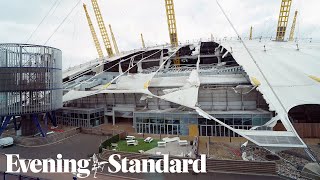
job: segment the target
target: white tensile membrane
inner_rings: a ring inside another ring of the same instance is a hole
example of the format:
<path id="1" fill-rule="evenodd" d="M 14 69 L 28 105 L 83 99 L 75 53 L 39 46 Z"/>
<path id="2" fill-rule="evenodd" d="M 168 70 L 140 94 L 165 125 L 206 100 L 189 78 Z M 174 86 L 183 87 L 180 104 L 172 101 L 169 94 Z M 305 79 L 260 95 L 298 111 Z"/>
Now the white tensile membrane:
<path id="1" fill-rule="evenodd" d="M 159 98 L 168 101 L 178 104 L 188 107 L 195 107 L 196 103 L 197 105 L 198 97 L 198 92 L 200 84 L 200 78 L 199 80 L 198 70 L 193 70 L 190 74 L 189 78 L 187 79 L 187 83 L 183 86 L 179 88 L 170 89 L 168 90 L 164 90 L 165 94 L 165 95 L 158 97 Z M 188 98 L 185 97 L 187 96 Z"/>
<path id="2" fill-rule="evenodd" d="M 149 91 L 148 97 L 152 96 L 158 98 L 178 104 L 184 106 L 194 109 L 199 115 L 207 119 L 215 121 L 227 128 L 235 132 L 249 140 L 254 143 L 260 146 L 269 147 L 279 147 L 283 148 L 290 147 L 297 147 L 304 148 L 307 146 L 296 135 L 296 134 L 290 131 L 280 131 L 254 130 L 258 128 L 257 127 L 251 130 L 247 130 L 235 129 L 224 123 L 207 113 L 199 107 L 197 105 L 198 96 L 198 92 L 200 84 L 199 76 L 198 74 L 200 58 L 198 58 L 197 66 L 197 70 L 193 70 L 190 75 L 185 85 L 179 88 L 164 90 L 166 94 L 162 96 L 157 96 L 153 94 Z M 287 114 L 279 113 L 276 117 L 271 119 L 271 120 L 265 124 L 269 126 L 274 126 L 278 119 L 284 119 Z M 153 74 L 155 75 L 166 62 L 170 58 L 168 58 L 158 70 Z"/>
<path id="3" fill-rule="evenodd" d="M 152 75 L 148 74 L 143 74 L 129 75 L 129 77 L 124 77 L 123 79 L 123 75 L 128 73 L 135 65 L 131 66 L 127 70 L 123 72 L 121 66 L 121 62 L 115 65 L 119 65 L 119 75 L 114 78 L 101 89 L 100 90 L 90 91 L 80 91 L 72 90 L 67 93 L 63 96 L 63 102 L 65 102 L 73 100 L 90 96 L 98 94 L 109 93 L 142 93 L 147 94 L 150 92 L 146 89 L 142 85 L 146 86 L 145 85 L 150 82 L 151 77 L 153 77 Z M 141 59 L 141 60 L 137 62 L 137 64 L 141 63 L 144 60 L 162 51 L 162 49 L 154 53 Z M 111 84 L 113 83 L 116 82 L 117 87 L 115 88 L 110 88 Z M 131 87 L 126 85 L 126 83 L 130 80 L 131 80 L 130 84 L 134 86 Z M 118 78 L 122 77 L 121 79 Z"/>
<path id="4" fill-rule="evenodd" d="M 127 77 L 123 76 L 124 74 L 129 72 L 129 70 L 143 61 L 141 60 L 131 67 L 130 67 L 124 72 L 119 75 L 106 85 L 107 88 L 116 80 L 116 89 L 107 89 L 100 90 L 93 92 L 88 93 L 88 91 L 81 92 L 82 97 L 103 93 L 141 93 L 147 95 L 143 97 L 150 98 L 152 97 L 157 98 L 178 104 L 193 109 L 200 115 L 207 119 L 215 121 L 227 128 L 235 132 L 249 140 L 254 143 L 260 146 L 269 147 L 307 147 L 304 143 L 299 140 L 295 134 L 289 131 L 260 131 L 252 129 L 253 130 L 245 130 L 235 129 L 215 118 L 210 115 L 197 106 L 198 97 L 198 93 L 200 82 L 198 73 L 199 67 L 199 58 L 197 64 L 197 70 L 194 70 L 191 72 L 186 84 L 179 88 L 172 89 L 164 91 L 166 95 L 160 96 L 152 94 L 148 89 L 150 82 L 159 71 L 163 68 L 165 64 L 177 51 L 176 51 L 164 61 L 156 72 L 148 74 L 143 74 L 127 75 Z M 279 119 L 284 118 L 285 114 L 278 114 Z M 266 123 L 274 124 L 275 118 Z M 69 92 L 74 94 L 72 96 L 76 95 L 74 91 Z M 64 101 L 66 101 L 69 99 L 64 97 Z M 69 100 L 74 99 L 78 99 L 73 97 Z M 86 93 L 85 95 L 82 93 Z"/>

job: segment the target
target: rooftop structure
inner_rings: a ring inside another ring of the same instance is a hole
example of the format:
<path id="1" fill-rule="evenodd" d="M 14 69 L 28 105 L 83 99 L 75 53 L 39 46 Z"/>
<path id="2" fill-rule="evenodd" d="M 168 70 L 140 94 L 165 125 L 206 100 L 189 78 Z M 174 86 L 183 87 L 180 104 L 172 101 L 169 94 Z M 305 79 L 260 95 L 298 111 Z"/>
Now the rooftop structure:
<path id="1" fill-rule="evenodd" d="M 319 104 L 320 100 L 319 91 L 319 70 L 318 56 L 319 44 L 308 42 L 286 42 L 285 37 L 292 0 L 282 0 L 277 30 L 276 41 L 252 38 L 252 28 L 251 26 L 249 41 L 245 41 L 240 36 L 220 4 L 218 5 L 238 37 L 233 39 L 225 38 L 218 42 L 213 40 L 182 44 L 178 42 L 174 5 L 172 0 L 165 0 L 170 41 L 171 44 L 152 48 L 144 48 L 133 52 L 123 53 L 96 64 L 64 72 L 64 86 L 69 92 L 64 95 L 63 99 L 66 106 L 83 107 L 104 107 L 106 115 L 115 125 L 117 116 L 131 119 L 136 132 L 143 133 L 180 134 L 212 136 L 241 136 L 258 145 L 274 150 L 293 147 L 307 148 L 292 124 L 295 120 L 288 114 L 291 109 L 300 105 Z M 282 123 L 283 131 L 275 131 L 275 126 Z"/>
<path id="2" fill-rule="evenodd" d="M 120 56 L 109 62 L 104 63 L 104 73 L 96 75 L 86 68 L 86 76 L 72 80 L 68 70 L 64 74 L 64 87 L 70 90 L 63 98 L 67 106 L 105 107 L 106 115 L 116 123 L 116 117 L 132 118 L 133 124 L 137 132 L 173 134 L 192 134 L 190 126 L 196 125 L 199 130 L 195 134 L 205 135 L 236 136 L 240 135 L 261 146 L 270 147 L 306 147 L 291 124 L 288 114 L 291 108 L 303 104 L 319 104 L 320 98 L 318 93 L 320 89 L 319 82 L 311 77 L 319 77 L 319 67 L 318 58 L 316 53 L 320 47 L 318 43 L 300 43 L 298 50 L 296 44 L 291 42 L 279 43 L 268 40 L 259 41 L 257 40 L 245 41 L 248 51 L 239 40 L 225 40 L 219 43 L 211 41 L 194 44 L 180 45 L 178 52 L 170 48 L 143 49 L 133 53 Z M 278 121 L 284 125 L 286 131 L 271 131 Z M 178 53 L 181 60 L 179 68 L 172 62 Z M 75 74 L 83 74 L 83 69 L 79 67 Z M 97 98 L 95 104 L 90 102 Z M 248 50 L 254 59 L 249 56 Z"/>

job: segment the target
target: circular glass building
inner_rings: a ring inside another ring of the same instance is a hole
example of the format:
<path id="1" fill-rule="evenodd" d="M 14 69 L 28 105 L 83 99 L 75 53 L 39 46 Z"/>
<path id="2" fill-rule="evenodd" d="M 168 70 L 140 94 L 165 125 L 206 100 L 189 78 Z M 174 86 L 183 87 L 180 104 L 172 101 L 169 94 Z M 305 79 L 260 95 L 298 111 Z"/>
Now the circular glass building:
<path id="1" fill-rule="evenodd" d="M 0 117 L 21 116 L 31 114 L 37 114 L 49 112 L 56 110 L 62 107 L 62 54 L 61 50 L 52 47 L 26 44 L 15 44 L 10 43 L 6 44 L 0 44 Z"/>

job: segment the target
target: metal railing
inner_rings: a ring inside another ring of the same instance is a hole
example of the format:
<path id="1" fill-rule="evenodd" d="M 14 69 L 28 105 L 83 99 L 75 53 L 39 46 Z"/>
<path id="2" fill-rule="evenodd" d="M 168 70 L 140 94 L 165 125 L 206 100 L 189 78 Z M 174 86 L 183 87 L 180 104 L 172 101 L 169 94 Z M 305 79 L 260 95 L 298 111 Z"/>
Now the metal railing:
<path id="1" fill-rule="evenodd" d="M 13 174 L 7 173 L 0 171 L 0 179 L 7 180 L 46 180 L 46 179 L 35 177 L 28 176 L 19 174 Z"/>

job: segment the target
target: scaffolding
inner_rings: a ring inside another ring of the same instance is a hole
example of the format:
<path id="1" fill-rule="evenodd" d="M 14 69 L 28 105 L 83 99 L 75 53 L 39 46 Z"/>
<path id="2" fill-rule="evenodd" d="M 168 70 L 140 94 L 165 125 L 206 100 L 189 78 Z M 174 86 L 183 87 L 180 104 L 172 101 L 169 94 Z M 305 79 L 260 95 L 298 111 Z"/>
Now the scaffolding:
<path id="1" fill-rule="evenodd" d="M 61 58 L 62 54 L 60 50 L 51 47 L 34 45 L 20 44 L 0 44 L 0 116 L 17 115 L 45 112 L 59 109 L 62 105 L 62 62 Z"/>

